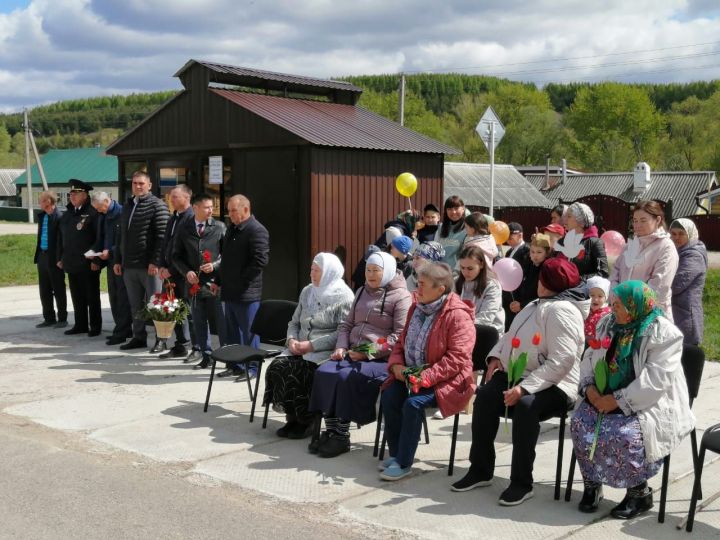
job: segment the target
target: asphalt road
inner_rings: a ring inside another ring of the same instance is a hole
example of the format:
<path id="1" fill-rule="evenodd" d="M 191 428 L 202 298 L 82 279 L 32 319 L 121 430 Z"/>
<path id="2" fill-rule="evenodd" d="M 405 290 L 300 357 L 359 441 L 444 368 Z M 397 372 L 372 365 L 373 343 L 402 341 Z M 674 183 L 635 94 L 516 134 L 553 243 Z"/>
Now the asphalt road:
<path id="1" fill-rule="evenodd" d="M 322 505 L 293 505 L 188 473 L 182 466 L 158 464 L 135 455 L 101 447 L 87 442 L 78 434 L 59 432 L 0 413 L 0 538 L 5 539 L 195 539 L 271 538 L 275 540 L 308 538 L 339 539 L 388 537 L 378 530 L 347 522 Z"/>

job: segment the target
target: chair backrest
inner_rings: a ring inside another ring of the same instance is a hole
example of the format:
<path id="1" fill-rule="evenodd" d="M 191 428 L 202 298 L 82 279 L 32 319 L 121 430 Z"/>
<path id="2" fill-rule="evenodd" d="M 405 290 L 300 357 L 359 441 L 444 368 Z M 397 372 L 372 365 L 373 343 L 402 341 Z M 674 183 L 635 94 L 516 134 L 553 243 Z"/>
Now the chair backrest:
<path id="1" fill-rule="evenodd" d="M 705 361 L 705 355 L 703 350 L 699 346 L 684 344 L 681 362 L 687 383 L 689 396 L 691 406 L 693 401 L 698 395 L 702 375 Z"/>
<path id="2" fill-rule="evenodd" d="M 251 329 L 252 333 L 257 335 L 262 343 L 278 345 L 284 345 L 287 334 L 288 324 L 297 306 L 296 302 L 284 300 L 263 300 L 254 318 Z"/>
<path id="3" fill-rule="evenodd" d="M 472 354 L 473 366 L 473 371 L 484 371 L 486 367 L 486 357 L 497 343 L 499 339 L 498 331 L 493 326 L 480 325 L 476 325 L 476 340 Z"/>

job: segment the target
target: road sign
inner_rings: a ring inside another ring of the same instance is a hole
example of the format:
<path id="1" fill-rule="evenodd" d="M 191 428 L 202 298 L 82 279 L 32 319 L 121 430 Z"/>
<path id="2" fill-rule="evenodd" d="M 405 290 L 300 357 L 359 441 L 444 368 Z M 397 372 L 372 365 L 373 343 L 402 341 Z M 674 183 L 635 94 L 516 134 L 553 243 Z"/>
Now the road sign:
<path id="1" fill-rule="evenodd" d="M 480 136 L 489 152 L 494 151 L 497 147 L 505 133 L 505 129 L 502 123 L 490 105 L 483 115 L 476 127 L 476 131 Z M 494 139 L 494 144 L 491 150 L 491 138 Z M 493 125 L 494 127 L 494 138 L 493 136 Z"/>

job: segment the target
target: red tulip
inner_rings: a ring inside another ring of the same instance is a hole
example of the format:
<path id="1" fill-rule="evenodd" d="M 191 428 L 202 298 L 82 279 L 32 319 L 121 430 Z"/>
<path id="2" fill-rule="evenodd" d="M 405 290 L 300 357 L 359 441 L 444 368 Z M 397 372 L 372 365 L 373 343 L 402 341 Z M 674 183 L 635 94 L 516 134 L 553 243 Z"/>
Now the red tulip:
<path id="1" fill-rule="evenodd" d="M 589 340 L 589 346 L 594 350 L 595 350 L 599 349 L 601 345 L 600 340 L 599 340 L 592 338 L 590 339 Z"/>
<path id="2" fill-rule="evenodd" d="M 383 337 L 381 337 L 377 339 L 377 344 L 382 345 L 387 343 L 387 338 Z"/>
<path id="3" fill-rule="evenodd" d="M 411 385 L 415 386 L 415 385 L 419 384 L 419 381 L 417 377 L 413 375 L 409 375 L 411 376 L 408 376 L 408 381 L 409 381 Z"/>
<path id="4" fill-rule="evenodd" d="M 417 394 L 418 392 L 419 394 L 420 389 L 419 385 L 415 384 L 413 385 L 412 386 L 412 392 Z"/>
<path id="5" fill-rule="evenodd" d="M 520 347 L 521 345 L 521 340 L 517 337 L 513 337 L 511 343 L 512 348 L 516 349 Z"/>
<path id="6" fill-rule="evenodd" d="M 532 339 L 532 343 L 534 346 L 538 346 L 541 342 L 542 338 L 540 333 L 538 332 L 536 332 L 533 337 Z"/>
<path id="7" fill-rule="evenodd" d="M 192 285 L 189 291 L 190 296 L 195 296 L 198 292 L 200 289 L 200 285 L 197 283 L 196 283 Z"/>
<path id="8" fill-rule="evenodd" d="M 611 344 L 611 340 L 609 336 L 606 336 L 602 339 L 601 344 L 602 348 L 607 349 L 609 349 Z"/>

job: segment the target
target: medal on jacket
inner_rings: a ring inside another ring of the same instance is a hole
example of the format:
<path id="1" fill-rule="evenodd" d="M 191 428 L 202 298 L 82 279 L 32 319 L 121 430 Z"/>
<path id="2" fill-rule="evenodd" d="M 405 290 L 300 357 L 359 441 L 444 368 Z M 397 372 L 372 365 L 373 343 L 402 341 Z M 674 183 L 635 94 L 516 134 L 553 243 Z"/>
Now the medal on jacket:
<path id="1" fill-rule="evenodd" d="M 78 231 L 82 230 L 84 226 L 84 224 L 86 220 L 89 215 L 87 214 L 85 215 L 81 215 L 81 220 L 77 225 L 76 227 Z"/>

